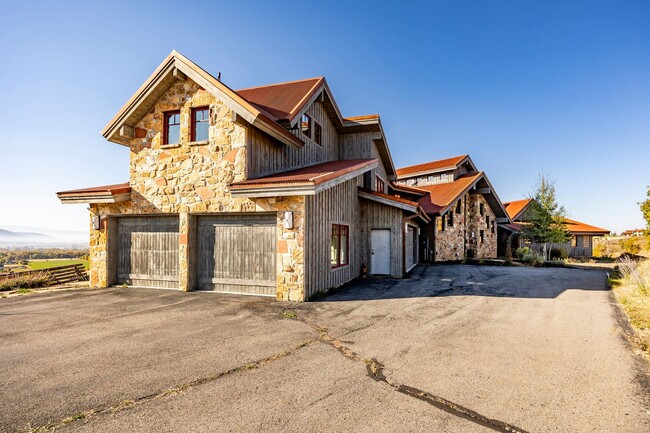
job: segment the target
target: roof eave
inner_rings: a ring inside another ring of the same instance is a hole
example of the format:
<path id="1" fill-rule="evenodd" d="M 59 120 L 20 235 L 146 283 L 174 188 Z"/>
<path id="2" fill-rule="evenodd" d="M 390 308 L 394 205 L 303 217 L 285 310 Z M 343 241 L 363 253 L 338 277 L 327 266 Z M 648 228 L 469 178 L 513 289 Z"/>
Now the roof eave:
<path id="1" fill-rule="evenodd" d="M 62 204 L 90 204 L 113 203 L 117 203 L 127 201 L 131 199 L 131 193 L 113 194 L 109 193 L 93 194 L 58 194 L 57 196 Z"/>

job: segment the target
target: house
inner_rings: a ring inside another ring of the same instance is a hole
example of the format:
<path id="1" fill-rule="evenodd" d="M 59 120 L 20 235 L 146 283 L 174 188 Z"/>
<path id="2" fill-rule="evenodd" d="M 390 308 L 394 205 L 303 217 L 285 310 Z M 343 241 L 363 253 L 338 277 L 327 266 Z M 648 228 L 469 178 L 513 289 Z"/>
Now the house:
<path id="1" fill-rule="evenodd" d="M 396 180 L 391 185 L 391 191 L 395 194 L 418 202 L 432 222 L 426 223 L 422 222 L 420 229 L 420 261 L 425 262 L 458 261 L 467 258 L 497 258 L 497 224 L 510 222 L 507 213 L 486 174 L 478 170 L 468 154 L 402 168 L 396 170 Z"/>
<path id="2" fill-rule="evenodd" d="M 565 243 L 553 243 L 548 247 L 566 251 L 569 257 L 590 257 L 593 253 L 593 238 L 599 236 L 604 236 L 610 234 L 609 230 L 604 229 L 570 219 L 565 218 L 565 226 L 571 235 L 571 239 Z M 504 205 L 512 222 L 511 224 L 504 224 L 499 226 L 500 234 L 499 238 L 504 250 L 508 239 L 510 239 L 513 250 L 527 245 L 539 249 L 535 244 L 529 245 L 523 236 L 523 229 L 526 223 L 531 217 L 531 204 L 534 199 L 525 199 L 504 203 Z"/>
<path id="3" fill-rule="evenodd" d="M 90 209 L 90 272 L 92 286 L 104 287 L 118 284 L 185 290 L 199 290 L 267 296 L 287 301 L 304 301 L 315 294 L 343 284 L 365 273 L 401 277 L 418 262 L 419 227 L 431 221 L 418 202 L 391 194 L 387 185 L 396 179 L 396 172 L 379 115 L 343 118 L 326 80 L 322 77 L 236 90 L 232 89 L 174 50 L 107 124 L 102 133 L 108 141 L 130 148 L 130 178 L 123 184 L 77 189 L 56 193 L 62 203 L 85 203 Z"/>
<path id="4" fill-rule="evenodd" d="M 621 233 L 621 236 L 628 237 L 632 236 L 635 237 L 640 237 L 644 236 L 645 231 L 642 229 L 632 229 L 630 230 L 626 230 Z"/>

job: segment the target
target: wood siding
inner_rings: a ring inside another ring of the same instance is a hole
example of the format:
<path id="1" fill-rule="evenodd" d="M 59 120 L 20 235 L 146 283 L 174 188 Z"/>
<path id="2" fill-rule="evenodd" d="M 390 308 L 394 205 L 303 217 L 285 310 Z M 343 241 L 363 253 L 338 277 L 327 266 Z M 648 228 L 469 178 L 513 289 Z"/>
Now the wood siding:
<path id="1" fill-rule="evenodd" d="M 357 178 L 355 178 L 312 196 L 307 196 L 305 207 L 306 216 L 305 239 L 305 256 L 308 263 L 305 268 L 305 291 L 306 297 L 312 296 L 318 292 L 337 287 L 359 276 L 361 271 L 361 261 L 365 251 L 366 237 L 367 233 L 362 230 L 360 214 L 360 200 L 358 196 Z M 330 260 L 332 224 L 341 224 L 349 226 L 349 264 L 338 268 L 332 269 Z"/>
<path id="2" fill-rule="evenodd" d="M 116 281 L 120 284 L 126 284 L 136 286 L 160 288 L 177 288 L 179 273 L 179 242 L 178 235 L 179 225 L 177 217 L 129 217 L 117 219 L 117 237 L 116 242 L 117 256 L 115 268 L 117 275 Z"/>
<path id="3" fill-rule="evenodd" d="M 248 143 L 249 149 L 248 156 L 248 178 L 254 178 L 299 168 L 315 164 L 339 159 L 339 137 L 337 132 L 320 102 L 316 102 L 309 107 L 306 112 L 311 118 L 322 126 L 322 145 L 317 145 L 312 139 L 308 139 L 303 136 L 299 129 L 292 130 L 291 132 L 305 141 L 305 146 L 301 148 L 290 147 L 273 139 L 266 134 L 254 128 L 248 128 Z M 312 125 L 312 135 L 314 129 Z"/>
<path id="4" fill-rule="evenodd" d="M 277 268 L 276 261 L 276 214 L 271 215 L 250 215 L 204 216 L 198 217 L 197 240 L 198 253 L 196 258 L 197 286 L 198 290 L 210 290 L 220 292 L 275 296 Z"/>
<path id="5" fill-rule="evenodd" d="M 391 277 L 403 277 L 403 211 L 397 208 L 366 200 L 363 199 L 361 209 L 361 218 L 363 222 L 361 226 L 361 237 L 364 239 L 362 249 L 362 255 L 365 259 L 364 263 L 368 264 L 369 272 L 372 273 L 370 259 L 371 241 L 370 230 L 375 229 L 391 229 Z"/>

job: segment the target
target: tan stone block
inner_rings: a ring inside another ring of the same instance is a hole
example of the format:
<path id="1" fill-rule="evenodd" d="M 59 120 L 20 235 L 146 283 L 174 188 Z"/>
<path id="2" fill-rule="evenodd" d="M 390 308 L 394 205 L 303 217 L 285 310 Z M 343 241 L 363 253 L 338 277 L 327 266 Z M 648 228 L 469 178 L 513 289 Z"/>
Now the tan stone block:
<path id="1" fill-rule="evenodd" d="M 202 200 L 208 200 L 215 197 L 215 193 L 212 189 L 205 187 L 200 187 L 196 188 L 196 193 L 200 196 Z"/>
<path id="2" fill-rule="evenodd" d="M 278 241 L 277 242 L 277 253 L 284 254 L 284 253 L 288 253 L 288 248 L 287 241 L 285 240 L 280 240 Z"/>

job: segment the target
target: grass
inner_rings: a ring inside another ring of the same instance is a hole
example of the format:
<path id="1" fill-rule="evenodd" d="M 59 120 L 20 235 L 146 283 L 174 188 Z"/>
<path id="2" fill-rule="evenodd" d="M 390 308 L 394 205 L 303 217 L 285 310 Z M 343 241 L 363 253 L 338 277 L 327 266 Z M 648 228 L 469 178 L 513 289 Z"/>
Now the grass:
<path id="1" fill-rule="evenodd" d="M 631 260 L 622 260 L 619 265 L 617 274 L 612 276 L 610 280 L 617 299 L 628 317 L 630 323 L 637 333 L 634 343 L 644 352 L 646 356 L 650 356 L 650 260 L 646 260 L 639 262 L 635 262 Z"/>
<path id="2" fill-rule="evenodd" d="M 47 273 L 41 272 L 33 274 L 11 278 L 0 279 L 0 292 L 4 291 L 19 290 L 20 293 L 28 293 L 29 289 L 47 286 L 50 282 L 51 277 Z"/>
<path id="3" fill-rule="evenodd" d="M 54 267 L 70 265 L 77 264 L 83 264 L 86 270 L 89 268 L 89 263 L 87 260 L 75 259 L 45 259 L 43 260 L 32 260 L 27 263 L 29 267 L 34 270 L 46 269 Z"/>

